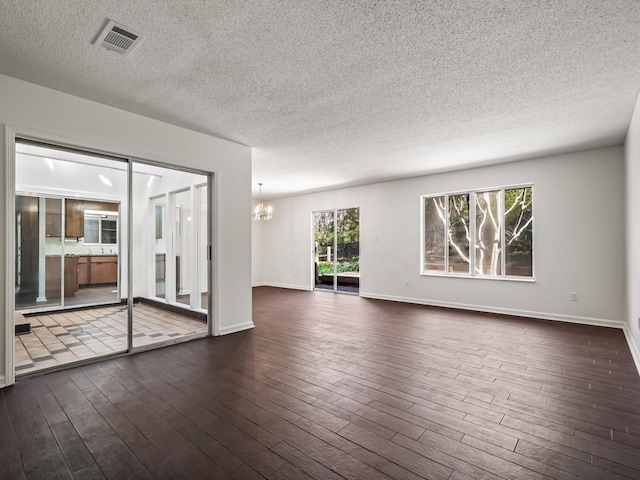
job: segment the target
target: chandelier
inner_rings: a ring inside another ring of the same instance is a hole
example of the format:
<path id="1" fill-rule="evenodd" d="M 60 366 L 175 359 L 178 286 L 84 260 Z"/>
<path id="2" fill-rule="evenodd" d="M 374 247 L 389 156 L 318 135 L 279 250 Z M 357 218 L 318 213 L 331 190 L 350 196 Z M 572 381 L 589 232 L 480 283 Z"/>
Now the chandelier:
<path id="1" fill-rule="evenodd" d="M 255 209 L 255 213 L 254 220 L 257 221 L 263 220 L 267 221 L 272 218 L 272 208 L 269 204 L 268 207 L 262 200 L 262 191 L 261 193 L 263 183 L 258 183 L 260 189 L 259 202 Z"/>

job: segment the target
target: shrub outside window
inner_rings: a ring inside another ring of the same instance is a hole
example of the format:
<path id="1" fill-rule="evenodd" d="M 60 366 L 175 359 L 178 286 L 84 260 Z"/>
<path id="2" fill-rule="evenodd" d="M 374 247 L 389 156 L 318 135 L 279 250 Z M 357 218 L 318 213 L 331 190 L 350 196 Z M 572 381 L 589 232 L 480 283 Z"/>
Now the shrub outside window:
<path id="1" fill-rule="evenodd" d="M 422 197 L 423 224 L 422 251 L 422 274 L 455 275 L 498 278 L 519 277 L 533 278 L 533 185 L 526 185 Z"/>

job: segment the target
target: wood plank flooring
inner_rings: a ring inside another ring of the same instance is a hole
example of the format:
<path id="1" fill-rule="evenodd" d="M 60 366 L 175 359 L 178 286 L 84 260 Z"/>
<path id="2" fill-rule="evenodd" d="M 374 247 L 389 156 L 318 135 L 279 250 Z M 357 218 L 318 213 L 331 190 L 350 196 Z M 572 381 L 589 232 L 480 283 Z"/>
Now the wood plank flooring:
<path id="1" fill-rule="evenodd" d="M 370 479 L 497 480 L 501 479 L 616 480 L 640 479 L 640 381 L 621 330 L 497 316 L 362 299 L 358 297 L 260 287 L 254 290 L 254 330 L 217 338 L 206 339 L 24 380 L 0 392 L 0 479 L 240 479 L 305 480 Z"/>

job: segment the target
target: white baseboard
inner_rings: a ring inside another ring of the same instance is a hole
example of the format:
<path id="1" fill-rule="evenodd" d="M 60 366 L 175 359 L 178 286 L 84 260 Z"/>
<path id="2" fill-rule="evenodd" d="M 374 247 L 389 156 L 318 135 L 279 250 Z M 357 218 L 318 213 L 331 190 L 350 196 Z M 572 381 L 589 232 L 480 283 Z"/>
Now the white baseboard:
<path id="1" fill-rule="evenodd" d="M 266 286 L 270 287 L 290 289 L 309 291 L 311 291 L 314 289 L 306 285 L 300 285 L 286 284 L 263 282 L 258 284 L 254 284 L 251 286 L 258 287 Z"/>
<path id="2" fill-rule="evenodd" d="M 360 296 L 366 298 L 385 300 L 433 306 L 500 314 L 541 319 L 608 327 L 623 329 L 625 322 L 606 319 L 558 314 L 543 312 L 529 311 L 487 306 L 437 301 L 425 299 L 374 294 L 361 292 Z"/>
<path id="3" fill-rule="evenodd" d="M 219 335 L 225 335 L 237 332 L 254 328 L 254 323 L 250 321 L 251 322 L 246 322 L 234 325 L 223 327 L 219 329 Z"/>
<path id="4" fill-rule="evenodd" d="M 633 337 L 627 326 L 626 325 L 623 329 L 625 336 L 631 352 L 636 368 L 640 376 L 640 348 Z"/>

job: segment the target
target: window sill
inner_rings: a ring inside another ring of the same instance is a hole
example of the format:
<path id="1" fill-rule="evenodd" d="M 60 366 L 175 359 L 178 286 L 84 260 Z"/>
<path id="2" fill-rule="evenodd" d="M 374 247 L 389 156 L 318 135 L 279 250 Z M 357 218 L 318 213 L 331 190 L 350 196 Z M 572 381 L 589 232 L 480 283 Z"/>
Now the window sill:
<path id="1" fill-rule="evenodd" d="M 500 276 L 484 276 L 464 274 L 429 272 L 425 272 L 421 272 L 421 276 L 430 277 L 453 278 L 473 279 L 478 280 L 483 280 L 506 281 L 514 282 L 535 283 L 537 278 L 533 277 L 522 277 L 508 276 L 504 277 Z"/>

